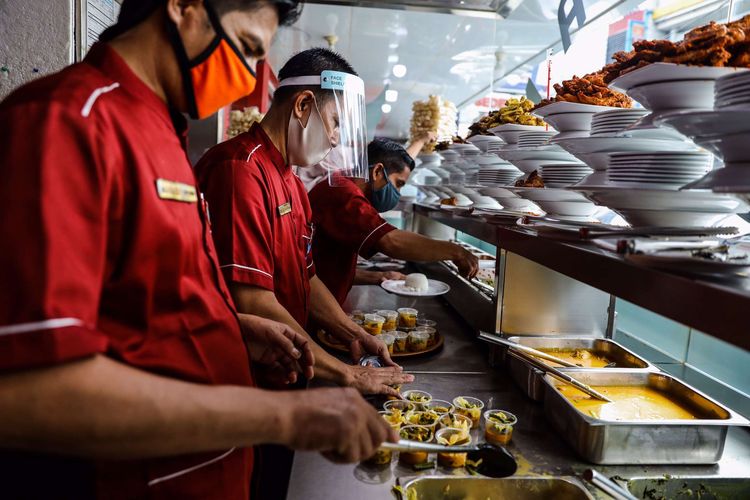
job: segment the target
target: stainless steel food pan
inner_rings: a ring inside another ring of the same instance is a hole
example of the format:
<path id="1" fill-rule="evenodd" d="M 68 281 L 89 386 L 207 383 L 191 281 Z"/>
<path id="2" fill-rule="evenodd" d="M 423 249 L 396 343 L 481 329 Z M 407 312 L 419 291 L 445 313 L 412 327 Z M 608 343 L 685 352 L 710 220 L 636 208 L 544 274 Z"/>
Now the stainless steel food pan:
<path id="1" fill-rule="evenodd" d="M 537 349 L 587 349 L 597 354 L 604 355 L 613 360 L 618 368 L 625 368 L 640 371 L 658 371 L 658 369 L 647 361 L 613 340 L 600 338 L 562 337 L 527 337 L 515 336 L 508 339 L 519 344 Z M 524 361 L 521 357 L 509 352 L 506 355 L 506 363 L 512 378 L 530 398 L 536 401 L 543 401 L 545 385 L 543 381 L 544 374 Z M 611 368 L 560 368 L 561 370 L 574 372 L 583 371 L 611 370 Z"/>
<path id="2" fill-rule="evenodd" d="M 581 457 L 595 464 L 710 464 L 718 462 L 722 455 L 729 426 L 747 426 L 749 421 L 695 389 L 667 374 L 652 372 L 638 372 L 614 369 L 606 370 L 579 372 L 576 379 L 591 386 L 621 385 L 643 385 L 662 391 L 691 410 L 699 418 L 694 420 L 628 421 L 597 419 L 578 410 L 556 389 L 561 383 L 545 375 L 545 413 L 559 432 Z"/>
<path id="3" fill-rule="evenodd" d="M 477 477 L 441 477 L 430 476 L 413 479 L 401 484 L 405 491 L 413 490 L 416 500 L 432 500 L 436 499 L 447 500 L 482 499 L 545 500 L 553 498 L 557 500 L 593 500 L 592 496 L 582 484 L 575 478 L 556 477 L 515 477 L 496 479 Z"/>

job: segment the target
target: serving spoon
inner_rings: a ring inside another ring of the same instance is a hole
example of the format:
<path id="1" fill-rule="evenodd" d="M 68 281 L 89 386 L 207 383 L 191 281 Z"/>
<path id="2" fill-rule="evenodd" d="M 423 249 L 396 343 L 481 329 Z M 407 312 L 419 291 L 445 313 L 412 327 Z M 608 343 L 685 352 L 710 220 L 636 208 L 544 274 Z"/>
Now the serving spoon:
<path id="1" fill-rule="evenodd" d="M 385 442 L 381 445 L 381 449 L 403 452 L 452 453 L 467 453 L 467 459 L 479 464 L 476 469 L 478 473 L 488 477 L 497 478 L 512 476 L 517 471 L 517 463 L 512 455 L 504 448 L 485 443 L 480 443 L 468 445 L 459 445 L 451 446 L 401 439 L 396 443 Z"/>

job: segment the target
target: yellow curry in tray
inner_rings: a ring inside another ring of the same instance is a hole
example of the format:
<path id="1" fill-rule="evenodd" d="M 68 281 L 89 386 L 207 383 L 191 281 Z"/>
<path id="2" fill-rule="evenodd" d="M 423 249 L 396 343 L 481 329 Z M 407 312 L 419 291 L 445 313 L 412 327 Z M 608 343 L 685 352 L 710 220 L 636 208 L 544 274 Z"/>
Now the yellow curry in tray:
<path id="1" fill-rule="evenodd" d="M 700 418 L 680 403 L 670 398 L 667 394 L 646 386 L 592 386 L 593 389 L 610 399 L 612 403 L 597 400 L 571 386 L 561 385 L 556 388 L 581 412 L 594 418 L 613 421 L 636 420 L 690 420 Z"/>
<path id="2" fill-rule="evenodd" d="M 553 349 L 538 348 L 537 350 L 556 357 L 560 359 L 584 368 L 602 368 L 615 362 L 611 359 L 587 349 L 567 349 L 551 348 Z M 550 366 L 557 367 L 562 366 L 557 363 L 545 360 L 540 360 Z"/>

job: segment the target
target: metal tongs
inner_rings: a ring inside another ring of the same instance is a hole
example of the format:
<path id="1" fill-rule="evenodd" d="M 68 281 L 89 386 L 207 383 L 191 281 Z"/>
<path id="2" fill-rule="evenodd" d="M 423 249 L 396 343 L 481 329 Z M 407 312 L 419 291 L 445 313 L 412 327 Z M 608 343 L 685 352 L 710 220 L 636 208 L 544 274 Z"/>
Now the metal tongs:
<path id="1" fill-rule="evenodd" d="M 583 472 L 583 478 L 590 483 L 616 500 L 638 500 L 632 494 L 604 475 L 592 469 L 588 469 Z"/>
<path id="2" fill-rule="evenodd" d="M 569 363 L 526 346 L 522 346 L 499 337 L 485 332 L 480 332 L 479 338 L 487 342 L 504 346 L 514 351 L 514 353 L 536 368 L 563 382 L 573 386 L 592 397 L 607 402 L 612 402 L 610 399 L 596 391 L 587 385 L 580 382 L 569 375 L 536 359 L 537 354 L 532 354 L 528 351 L 533 351 L 539 354 L 539 357 L 545 359 L 554 358 L 550 360 L 571 367 L 577 366 Z"/>

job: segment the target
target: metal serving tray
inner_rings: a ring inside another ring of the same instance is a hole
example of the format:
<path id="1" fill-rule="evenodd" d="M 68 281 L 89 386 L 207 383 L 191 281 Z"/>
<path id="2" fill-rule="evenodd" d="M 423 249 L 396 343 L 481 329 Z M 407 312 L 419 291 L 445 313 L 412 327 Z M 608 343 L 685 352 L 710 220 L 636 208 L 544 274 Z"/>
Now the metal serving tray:
<path id="1" fill-rule="evenodd" d="M 577 379 L 586 384 L 595 386 L 618 385 L 643 385 L 665 392 L 701 417 L 695 420 L 631 421 L 617 421 L 597 419 L 579 411 L 556 389 L 561 383 L 547 375 L 544 379 L 547 387 L 545 393 L 545 413 L 556 428 L 581 457 L 595 464 L 710 464 L 718 462 L 722 456 L 728 428 L 732 426 L 747 426 L 749 422 L 741 416 L 693 388 L 671 376 L 663 373 L 611 369 L 604 371 L 578 373 Z"/>
<path id="2" fill-rule="evenodd" d="M 421 477 L 401 483 L 405 491 L 411 489 L 416 492 L 416 500 L 430 500 L 439 499 L 443 500 L 486 499 L 543 500 L 554 498 L 556 500 L 593 500 L 592 496 L 577 479 L 561 477 L 552 478 L 538 477 L 515 477 L 496 479 L 477 477 Z"/>
<path id="3" fill-rule="evenodd" d="M 515 336 L 507 338 L 509 341 L 537 349 L 588 349 L 596 353 L 605 355 L 617 363 L 617 369 L 624 369 L 649 372 L 659 370 L 655 366 L 614 341 L 609 339 L 599 338 L 564 337 L 527 337 Z M 506 353 L 506 362 L 512 378 L 530 398 L 536 401 L 543 401 L 545 385 L 543 380 L 544 373 L 525 362 L 522 358 L 511 352 Z M 573 373 L 582 372 L 611 371 L 615 368 L 573 368 L 559 367 L 564 371 Z"/>

